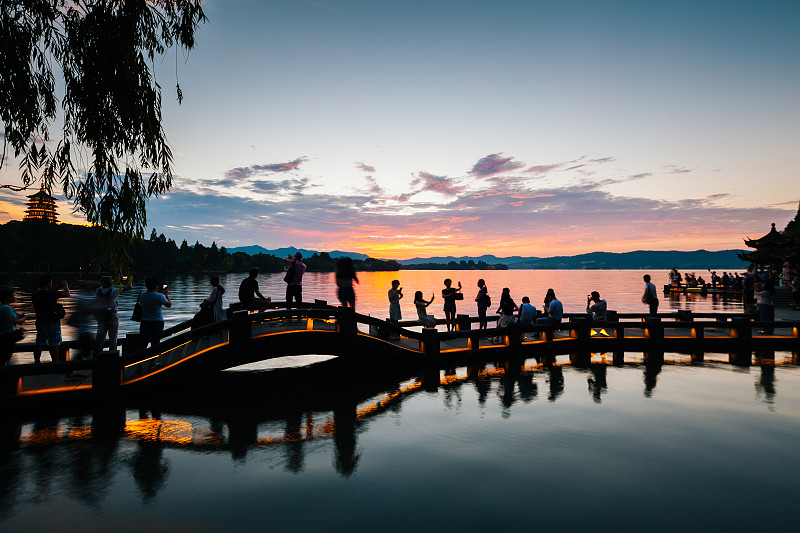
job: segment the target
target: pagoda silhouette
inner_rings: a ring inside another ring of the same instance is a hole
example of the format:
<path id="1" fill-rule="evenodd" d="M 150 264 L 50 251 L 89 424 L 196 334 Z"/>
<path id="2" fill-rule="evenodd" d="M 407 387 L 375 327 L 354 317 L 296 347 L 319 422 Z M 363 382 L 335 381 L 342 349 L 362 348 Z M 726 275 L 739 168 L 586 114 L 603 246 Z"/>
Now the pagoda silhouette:
<path id="1" fill-rule="evenodd" d="M 57 223 L 57 208 L 55 199 L 45 188 L 42 181 L 40 191 L 32 195 L 28 196 L 29 200 L 27 204 L 27 208 L 25 213 L 24 220 L 42 220 L 51 223 Z"/>

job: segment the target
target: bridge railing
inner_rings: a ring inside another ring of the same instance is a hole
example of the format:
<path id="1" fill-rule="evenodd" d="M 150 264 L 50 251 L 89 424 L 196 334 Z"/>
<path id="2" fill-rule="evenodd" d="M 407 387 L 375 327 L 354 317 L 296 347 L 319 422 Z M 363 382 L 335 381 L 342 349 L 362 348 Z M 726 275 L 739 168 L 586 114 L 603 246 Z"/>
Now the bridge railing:
<path id="1" fill-rule="evenodd" d="M 369 337 L 377 341 L 394 344 L 395 348 L 417 353 L 421 357 L 434 357 L 447 352 L 476 351 L 506 347 L 513 349 L 525 345 L 556 344 L 588 346 L 589 341 L 600 350 L 605 345 L 621 346 L 620 341 L 638 339 L 656 346 L 663 341 L 693 343 L 699 347 L 704 340 L 734 340 L 742 349 L 775 341 L 781 341 L 792 350 L 800 350 L 800 321 L 756 322 L 753 315 L 682 311 L 662 314 L 655 318 L 643 313 L 611 313 L 615 320 L 598 323 L 591 322 L 585 313 L 566 314 L 568 320 L 556 325 L 515 325 L 505 328 L 471 329 L 471 325 L 479 321 L 478 317 L 458 316 L 456 330 L 449 332 L 423 327 L 416 321 L 389 322 L 383 319 L 356 313 L 346 308 L 310 304 L 297 309 L 278 308 L 258 313 L 237 312 L 233 318 L 192 329 L 192 320 L 166 328 L 160 345 L 143 350 L 132 348 L 134 339 L 126 342 L 123 356 L 106 352 L 96 359 L 35 364 L 18 364 L 0 369 L 0 395 L 18 391 L 21 377 L 91 370 L 93 375 L 104 376 L 98 383 L 117 385 L 129 382 L 119 370 L 161 358 L 186 344 L 222 333 L 221 341 L 233 344 L 251 342 L 254 325 L 271 321 L 290 321 L 298 317 L 310 321 L 311 330 L 316 319 L 334 322 L 336 333 Z M 416 340 L 419 345 L 404 343 L 387 337 Z M 31 350 L 32 344 L 17 346 L 17 351 Z M 780 333 L 765 334 L 758 331 L 772 329 Z M 359 331 L 359 323 L 369 328 L 368 332 Z M 75 347 L 79 343 L 67 341 L 66 347 Z"/>

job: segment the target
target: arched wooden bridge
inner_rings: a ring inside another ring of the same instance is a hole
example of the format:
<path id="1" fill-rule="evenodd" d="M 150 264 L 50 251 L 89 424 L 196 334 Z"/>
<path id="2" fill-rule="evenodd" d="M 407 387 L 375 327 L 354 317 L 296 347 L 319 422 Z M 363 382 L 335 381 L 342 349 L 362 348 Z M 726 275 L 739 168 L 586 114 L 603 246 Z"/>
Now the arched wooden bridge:
<path id="1" fill-rule="evenodd" d="M 415 321 L 393 323 L 320 302 L 297 309 L 279 309 L 253 314 L 242 311 L 235 313 L 233 318 L 193 329 L 191 321 L 166 329 L 159 347 L 136 351 L 138 336 L 130 333 L 123 343 L 122 355 L 105 351 L 97 359 L 34 364 L 17 364 L 0 369 L 0 401 L 52 402 L 61 397 L 71 399 L 129 396 L 187 381 L 198 374 L 217 371 L 263 360 L 293 355 L 322 354 L 386 364 L 450 365 L 478 359 L 501 359 L 511 357 L 539 357 L 546 361 L 559 354 L 613 353 L 615 362 L 622 363 L 626 353 L 644 353 L 656 357 L 665 352 L 689 353 L 701 360 L 704 352 L 719 352 L 749 360 L 753 350 L 788 350 L 796 355 L 800 350 L 800 321 L 757 322 L 751 315 L 737 314 L 679 312 L 662 314 L 655 319 L 639 313 L 610 313 L 609 322 L 594 324 L 583 314 L 567 315 L 568 320 L 556 326 L 538 326 L 480 329 L 470 329 L 477 318 L 459 314 L 457 331 L 448 332 L 422 327 Z M 79 379 L 64 379 L 66 372 L 84 372 Z M 762 328 L 775 328 L 770 335 L 757 333 Z M 31 350 L 31 346 L 21 345 L 18 350 Z"/>

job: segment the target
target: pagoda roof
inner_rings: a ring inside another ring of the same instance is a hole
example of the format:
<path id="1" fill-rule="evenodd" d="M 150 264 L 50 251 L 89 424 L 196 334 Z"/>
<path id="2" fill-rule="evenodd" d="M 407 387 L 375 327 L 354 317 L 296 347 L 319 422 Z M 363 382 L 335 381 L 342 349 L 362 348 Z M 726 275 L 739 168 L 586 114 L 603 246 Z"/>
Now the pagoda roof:
<path id="1" fill-rule="evenodd" d="M 762 250 L 758 250 L 751 252 L 741 252 L 737 253 L 738 257 L 743 261 L 745 261 L 759 265 L 772 265 L 782 263 L 784 262 L 784 258 Z"/>
<path id="2" fill-rule="evenodd" d="M 745 244 L 749 247 L 758 249 L 767 248 L 778 248 L 793 244 L 794 240 L 777 231 L 775 223 L 772 223 L 770 232 L 758 239 L 744 239 Z"/>

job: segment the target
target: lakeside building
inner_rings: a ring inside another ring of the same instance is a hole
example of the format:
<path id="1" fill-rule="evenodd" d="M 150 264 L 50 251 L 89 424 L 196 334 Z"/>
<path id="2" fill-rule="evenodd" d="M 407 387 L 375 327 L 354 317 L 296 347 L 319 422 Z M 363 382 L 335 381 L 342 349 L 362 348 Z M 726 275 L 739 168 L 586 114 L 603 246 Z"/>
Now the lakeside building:
<path id="1" fill-rule="evenodd" d="M 777 231 L 775 223 L 772 223 L 770 232 L 758 239 L 743 239 L 746 245 L 755 251 L 737 253 L 740 259 L 753 264 L 757 267 L 766 267 L 778 272 L 785 261 L 796 262 L 800 259 L 800 239 L 785 235 L 785 232 Z"/>
<path id="2" fill-rule="evenodd" d="M 32 195 L 28 196 L 29 199 L 25 213 L 24 220 L 43 220 L 50 223 L 57 223 L 57 207 L 55 198 L 46 190 L 42 181 L 40 191 Z"/>

